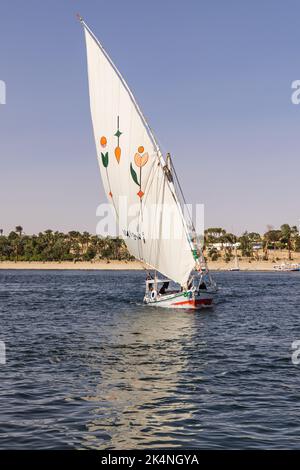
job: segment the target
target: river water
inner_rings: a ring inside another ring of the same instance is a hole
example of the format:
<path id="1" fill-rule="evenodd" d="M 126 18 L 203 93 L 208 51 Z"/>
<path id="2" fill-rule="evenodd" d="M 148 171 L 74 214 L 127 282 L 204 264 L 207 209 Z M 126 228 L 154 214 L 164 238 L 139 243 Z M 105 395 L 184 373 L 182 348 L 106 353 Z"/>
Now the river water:
<path id="1" fill-rule="evenodd" d="M 215 273 L 219 288 L 214 309 L 196 313 L 186 310 L 157 309 L 143 306 L 144 273 L 138 271 L 0 271 L 0 340 L 6 344 L 6 364 L 0 364 L 0 449 L 69 449 L 206 448 L 210 449 L 259 448 L 300 448 L 300 365 L 293 364 L 291 343 L 300 338 L 300 273 L 252 273 L 241 272 Z"/>

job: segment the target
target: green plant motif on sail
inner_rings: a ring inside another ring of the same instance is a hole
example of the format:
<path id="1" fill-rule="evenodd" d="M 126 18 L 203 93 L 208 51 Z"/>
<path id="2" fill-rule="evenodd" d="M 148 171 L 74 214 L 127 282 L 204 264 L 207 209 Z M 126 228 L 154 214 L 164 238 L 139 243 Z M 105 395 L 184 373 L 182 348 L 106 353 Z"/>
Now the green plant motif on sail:
<path id="1" fill-rule="evenodd" d="M 101 156 L 103 165 L 106 169 L 108 166 L 109 160 L 108 156 L 108 152 L 105 153 L 105 154 L 101 152 Z"/>
<path id="2" fill-rule="evenodd" d="M 101 154 L 102 163 L 106 171 L 107 180 L 109 189 L 109 191 L 108 195 L 112 198 L 113 194 L 112 194 L 110 182 L 107 168 L 109 163 L 109 158 L 108 151 L 105 152 L 105 150 L 107 146 L 107 140 L 106 136 L 103 135 L 100 139 L 100 144 L 103 149 L 103 153 L 102 151 Z"/>
<path id="3" fill-rule="evenodd" d="M 136 172 L 133 167 L 131 162 L 130 165 L 130 170 L 133 181 L 139 186 L 140 186 Z"/>

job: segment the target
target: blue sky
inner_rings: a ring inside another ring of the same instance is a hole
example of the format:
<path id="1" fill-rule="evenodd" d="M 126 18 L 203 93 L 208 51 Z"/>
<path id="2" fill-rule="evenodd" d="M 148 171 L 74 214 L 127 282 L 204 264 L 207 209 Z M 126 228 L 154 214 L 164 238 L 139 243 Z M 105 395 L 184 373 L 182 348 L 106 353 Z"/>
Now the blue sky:
<path id="1" fill-rule="evenodd" d="M 291 82 L 300 78 L 299 26 L 300 4 L 296 0 L 278 1 L 264 0 L 247 2 L 214 0 L 159 0 L 102 1 L 50 0 L 5 0 L 1 2 L 0 55 L 0 79 L 7 83 L 7 105 L 0 105 L 0 225 L 6 232 L 20 223 L 28 234 L 49 228 L 67 231 L 73 229 L 95 231 L 97 222 L 95 212 L 98 204 L 105 201 L 97 164 L 89 108 L 84 36 L 75 14 L 80 12 L 107 50 L 132 89 L 164 151 L 171 151 L 188 202 L 205 204 L 205 226 L 222 226 L 231 231 L 255 230 L 264 231 L 267 224 L 277 226 L 283 223 L 298 224 L 300 219 L 299 200 L 299 164 L 300 107 L 291 103 Z"/>

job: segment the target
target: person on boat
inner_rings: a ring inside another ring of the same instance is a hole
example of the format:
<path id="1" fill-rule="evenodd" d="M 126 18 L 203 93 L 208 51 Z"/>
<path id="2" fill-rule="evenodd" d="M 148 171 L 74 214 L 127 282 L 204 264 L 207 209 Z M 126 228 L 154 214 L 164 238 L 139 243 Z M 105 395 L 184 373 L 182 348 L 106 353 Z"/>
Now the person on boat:
<path id="1" fill-rule="evenodd" d="M 167 289 L 168 289 L 169 285 L 169 282 L 164 282 L 159 292 L 159 294 L 165 294 Z"/>
<path id="2" fill-rule="evenodd" d="M 152 282 L 147 282 L 147 281 L 152 281 L 153 279 L 153 277 L 152 277 L 150 272 L 148 272 L 146 277 L 147 287 L 148 285 L 148 289 L 150 292 L 153 291 L 154 287 Z"/>

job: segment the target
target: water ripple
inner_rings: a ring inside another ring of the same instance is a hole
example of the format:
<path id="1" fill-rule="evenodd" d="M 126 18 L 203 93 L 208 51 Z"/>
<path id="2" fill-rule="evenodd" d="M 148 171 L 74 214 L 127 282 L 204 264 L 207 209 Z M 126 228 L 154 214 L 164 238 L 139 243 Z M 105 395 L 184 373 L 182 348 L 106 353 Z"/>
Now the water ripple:
<path id="1" fill-rule="evenodd" d="M 0 339 L 7 343 L 7 364 L 0 367 L 0 448 L 20 449 L 25 448 L 76 448 L 80 449 L 169 448 L 299 448 L 300 406 L 299 398 L 300 369 L 291 362 L 291 342 L 300 338 L 299 308 L 300 300 L 300 273 L 215 273 L 220 287 L 214 310 L 196 313 L 148 308 L 142 304 L 144 272 L 17 271 L 0 271 Z"/>

